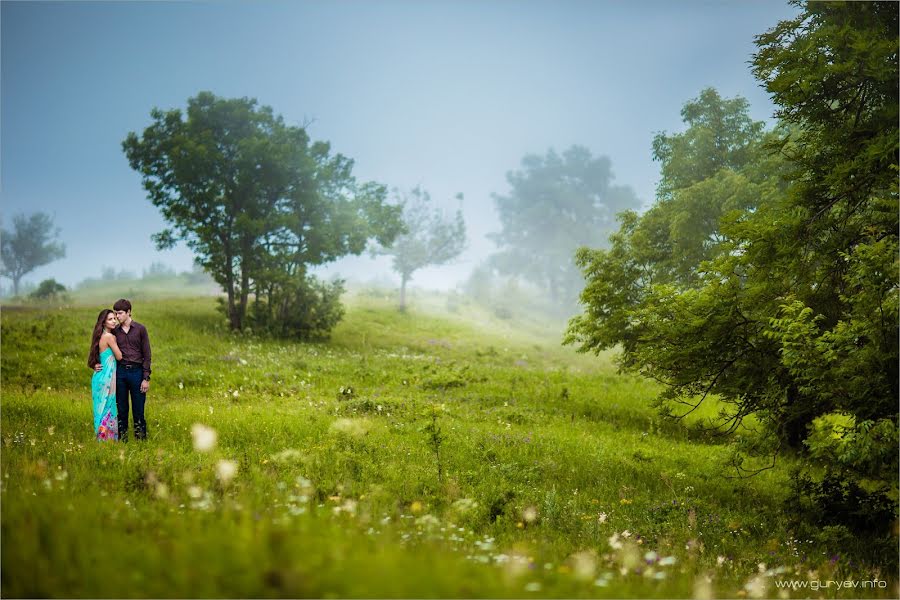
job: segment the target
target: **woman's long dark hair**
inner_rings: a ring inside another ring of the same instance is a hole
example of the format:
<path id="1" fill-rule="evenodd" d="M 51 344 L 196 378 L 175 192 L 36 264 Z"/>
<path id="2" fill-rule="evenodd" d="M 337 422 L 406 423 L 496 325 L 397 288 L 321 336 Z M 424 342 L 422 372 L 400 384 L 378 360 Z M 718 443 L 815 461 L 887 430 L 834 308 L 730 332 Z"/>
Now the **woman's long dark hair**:
<path id="1" fill-rule="evenodd" d="M 100 338 L 104 330 L 104 324 L 109 313 L 114 313 L 114 311 L 110 309 L 103 309 L 100 313 L 97 320 L 92 336 L 91 346 L 87 363 L 89 368 L 94 369 L 95 365 L 99 362 L 99 344 Z"/>

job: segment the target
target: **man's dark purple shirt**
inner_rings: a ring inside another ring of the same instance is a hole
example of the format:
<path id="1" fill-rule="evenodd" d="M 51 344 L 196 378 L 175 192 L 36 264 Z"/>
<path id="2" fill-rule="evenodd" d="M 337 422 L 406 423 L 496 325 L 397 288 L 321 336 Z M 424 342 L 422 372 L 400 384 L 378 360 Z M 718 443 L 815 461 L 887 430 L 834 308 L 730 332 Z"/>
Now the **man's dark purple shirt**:
<path id="1" fill-rule="evenodd" d="M 128 333 L 123 330 L 121 326 L 116 327 L 113 332 L 123 357 L 121 361 L 136 364 L 141 364 L 143 368 L 143 378 L 149 380 L 151 371 L 151 352 L 149 338 L 146 328 L 141 324 L 132 320 Z"/>

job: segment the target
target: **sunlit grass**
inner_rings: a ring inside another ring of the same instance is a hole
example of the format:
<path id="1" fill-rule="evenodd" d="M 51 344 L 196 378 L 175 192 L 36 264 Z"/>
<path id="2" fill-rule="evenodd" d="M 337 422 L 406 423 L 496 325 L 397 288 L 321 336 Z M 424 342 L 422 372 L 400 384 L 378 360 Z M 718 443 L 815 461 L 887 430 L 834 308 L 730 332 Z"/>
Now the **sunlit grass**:
<path id="1" fill-rule="evenodd" d="M 876 573 L 831 559 L 834 550 L 794 539 L 780 506 L 787 492 L 788 463 L 745 482 L 724 478 L 728 450 L 717 440 L 660 420 L 649 403 L 659 389 L 650 382 L 616 372 L 609 356 L 585 356 L 561 346 L 551 325 L 496 318 L 474 304 L 443 311 L 438 297 L 414 297 L 411 311 L 397 313 L 390 297 L 351 296 L 347 315 L 328 344 L 293 343 L 228 333 L 210 298 L 135 303 L 134 317 L 149 327 L 154 350 L 154 377 L 147 407 L 149 443 L 97 444 L 92 436 L 86 348 L 97 305 L 3 311 L 2 324 L 2 591 L 5 596 L 174 597 L 358 596 L 377 597 L 677 597 L 777 593 L 772 583 L 779 578 L 869 578 Z M 891 597 L 893 589 L 864 591 L 871 596 Z M 429 422 L 440 428 L 437 444 L 428 435 Z M 97 576 L 97 565 L 122 565 Z M 197 424 L 215 431 L 213 444 Z"/>

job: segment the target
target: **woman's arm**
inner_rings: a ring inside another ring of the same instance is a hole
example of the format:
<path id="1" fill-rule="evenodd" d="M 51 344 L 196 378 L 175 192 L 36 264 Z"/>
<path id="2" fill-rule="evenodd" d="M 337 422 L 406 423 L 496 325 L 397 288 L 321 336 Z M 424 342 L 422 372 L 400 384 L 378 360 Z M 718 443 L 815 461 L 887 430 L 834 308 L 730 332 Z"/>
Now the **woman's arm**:
<path id="1" fill-rule="evenodd" d="M 115 357 L 117 361 L 122 361 L 122 353 L 119 348 L 114 334 L 109 333 L 105 333 L 102 339 L 105 339 L 108 345 L 113 351 Z"/>

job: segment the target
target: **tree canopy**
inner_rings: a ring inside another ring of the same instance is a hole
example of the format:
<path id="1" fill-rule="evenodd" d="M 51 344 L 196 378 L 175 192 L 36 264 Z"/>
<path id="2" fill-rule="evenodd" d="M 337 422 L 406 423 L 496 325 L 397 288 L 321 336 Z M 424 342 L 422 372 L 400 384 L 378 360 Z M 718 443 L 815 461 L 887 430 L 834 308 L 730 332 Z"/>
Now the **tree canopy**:
<path id="1" fill-rule="evenodd" d="M 605 245 L 607 236 L 615 229 L 615 215 L 624 210 L 637 208 L 639 203 L 631 187 L 612 185 L 611 161 L 605 156 L 594 157 L 588 149 L 581 146 L 573 146 L 560 155 L 551 149 L 545 156 L 528 155 L 523 158 L 521 170 L 508 172 L 509 193 L 493 195 L 502 230 L 489 236 L 501 249 L 492 258 L 492 263 L 501 273 L 521 276 L 547 291 L 554 304 L 574 302 L 583 283 L 572 257 L 579 245 Z"/>
<path id="2" fill-rule="evenodd" d="M 328 142 L 312 142 L 304 128 L 288 125 L 267 106 L 258 107 L 255 99 L 222 99 L 206 91 L 188 100 L 187 110 L 151 111 L 152 123 L 140 136 L 132 131 L 122 145 L 131 166 L 141 174 L 144 188 L 171 227 L 154 236 L 160 249 L 185 239 L 200 263 L 227 292 L 227 313 L 231 327 L 240 330 L 245 324 L 250 293 L 254 293 L 256 324 L 273 323 L 280 329 L 288 313 L 324 313 L 309 302 L 334 300 L 334 295 L 312 289 L 317 286 L 306 271 L 310 266 L 323 264 L 348 254 L 361 254 L 371 238 L 388 244 L 401 229 L 399 209 L 386 203 L 386 188 L 373 182 L 359 183 L 352 174 L 353 161 L 339 154 L 332 154 Z"/>
<path id="3" fill-rule="evenodd" d="M 35 269 L 65 256 L 65 246 L 56 240 L 60 230 L 54 226 L 52 217 L 41 211 L 26 217 L 23 213 L 13 217 L 13 231 L 2 230 L 2 242 L 0 242 L 0 249 L 2 260 L 2 275 L 11 279 L 13 283 L 13 294 L 18 296 L 21 279 Z"/>
<path id="4" fill-rule="evenodd" d="M 745 103 L 689 102 L 684 113 L 688 129 L 678 140 L 711 139 L 701 128 L 713 121 L 702 113 L 724 114 L 734 152 L 722 152 L 722 146 L 655 142 L 653 151 L 663 164 L 658 201 L 645 215 L 627 214 L 609 250 L 579 250 L 578 259 L 588 281 L 581 298 L 586 312 L 571 321 L 567 340 L 595 352 L 621 344 L 623 366 L 656 379 L 667 386 L 659 402 L 667 413 L 681 417 L 714 396 L 724 408 L 716 427 L 735 432 L 751 414 L 765 427 L 757 434 L 742 433 L 734 464 L 740 473 L 753 470 L 744 456 L 774 456 L 789 449 L 804 454 L 810 466 L 799 478 L 797 498 L 811 520 L 884 534 L 896 514 L 898 358 L 898 71 L 897 4 L 884 2 L 848 3 L 809 2 L 796 19 L 782 22 L 758 38 L 754 70 L 778 103 L 779 126 L 767 134 L 740 115 Z"/>

